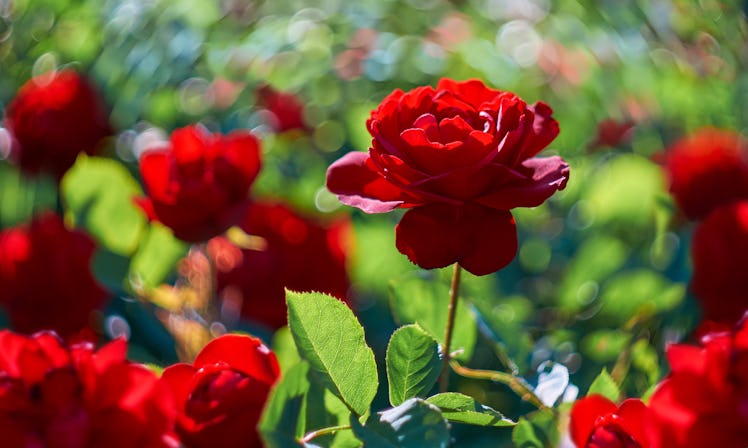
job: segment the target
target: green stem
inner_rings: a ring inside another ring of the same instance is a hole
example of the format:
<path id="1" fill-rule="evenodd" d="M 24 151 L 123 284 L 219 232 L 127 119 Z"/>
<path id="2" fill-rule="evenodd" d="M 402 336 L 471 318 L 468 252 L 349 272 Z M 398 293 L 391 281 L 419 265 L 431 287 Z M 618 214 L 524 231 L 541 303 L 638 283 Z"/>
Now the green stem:
<path id="1" fill-rule="evenodd" d="M 336 426 L 324 428 L 314 431 L 307 433 L 299 442 L 306 443 L 312 440 L 317 437 L 325 435 L 334 433 L 341 430 L 348 430 L 352 429 L 350 425 L 339 425 L 341 426 Z"/>
<path id="2" fill-rule="evenodd" d="M 445 333 L 444 343 L 442 349 L 443 358 L 442 361 L 442 367 L 439 380 L 439 388 L 440 392 L 447 392 L 449 381 L 449 367 L 451 356 L 451 343 L 456 312 L 459 295 L 461 272 L 461 268 L 458 262 L 453 265 L 453 272 L 450 290 L 450 295 L 448 307 L 448 314 Z"/>
<path id="3" fill-rule="evenodd" d="M 451 361 L 450 365 L 455 372 L 460 375 L 467 378 L 479 379 L 495 381 L 506 385 L 525 401 L 529 402 L 540 409 L 546 409 L 547 407 L 535 393 L 530 385 L 525 382 L 522 378 L 508 373 L 495 371 L 486 370 L 472 369 L 462 366 L 455 361 Z"/>

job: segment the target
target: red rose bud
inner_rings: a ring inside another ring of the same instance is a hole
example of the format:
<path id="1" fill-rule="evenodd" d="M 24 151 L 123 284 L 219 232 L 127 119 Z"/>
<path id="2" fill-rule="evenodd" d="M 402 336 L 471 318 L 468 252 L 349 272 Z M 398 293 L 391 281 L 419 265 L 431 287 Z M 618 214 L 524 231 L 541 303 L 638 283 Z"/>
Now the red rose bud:
<path id="1" fill-rule="evenodd" d="M 167 145 L 146 150 L 140 159 L 140 169 L 148 197 L 135 200 L 149 216 L 171 228 L 176 237 L 188 242 L 201 242 L 220 234 L 241 220 L 248 206 L 248 192 L 260 169 L 260 142 L 249 132 L 238 130 L 225 136 L 210 133 L 200 126 L 189 126 L 174 131 Z"/>
<path id="2" fill-rule="evenodd" d="M 694 233 L 691 249 L 693 265 L 692 289 L 701 305 L 705 319 L 730 323 L 736 322 L 748 308 L 748 285 L 746 281 L 746 266 L 748 266 L 748 201 L 742 201 L 728 206 L 720 207 L 707 216 L 705 220 L 698 225 Z"/>
<path id="3" fill-rule="evenodd" d="M 282 132 L 297 129 L 302 130 L 306 128 L 303 117 L 304 104 L 293 94 L 278 91 L 267 85 L 263 85 L 256 90 L 257 102 L 259 106 L 271 112 L 277 120 L 274 124 L 275 131 Z"/>
<path id="4" fill-rule="evenodd" d="M 687 138 L 678 141 L 669 148 L 665 156 L 665 165 L 670 185 L 669 189 L 684 214 L 691 219 L 702 219 L 714 209 L 740 199 L 748 199 L 748 142 L 741 136 L 733 131 L 705 128 Z"/>
<path id="5" fill-rule="evenodd" d="M 224 238 L 214 238 L 209 243 L 209 250 L 217 268 L 217 290 L 226 305 L 229 300 L 234 302 L 234 308 L 240 309 L 241 315 L 275 329 L 286 324 L 285 288 L 297 291 L 315 291 L 328 293 L 345 301 L 349 286 L 346 264 L 348 241 L 351 236 L 351 224 L 349 219 L 339 219 L 327 224 L 300 215 L 282 203 L 257 202 L 252 204 L 241 226 L 246 233 L 257 238 L 257 247 L 239 249 Z"/>
<path id="6" fill-rule="evenodd" d="M 9 159 L 18 165 L 26 172 L 32 174 L 43 172 L 49 173 L 59 179 L 73 164 L 78 154 L 82 152 L 93 155 L 98 153 L 102 146 L 102 140 L 113 133 L 108 120 L 108 114 L 98 94 L 85 78 L 70 69 L 35 77 L 21 87 L 16 96 L 7 106 L 4 124 L 9 130 L 14 139 Z"/>
<path id="7" fill-rule="evenodd" d="M 178 413 L 176 430 L 183 445 L 187 448 L 229 448 L 233 447 L 244 448 L 262 447 L 256 427 L 270 389 L 280 374 L 276 357 L 260 340 L 247 336 L 230 334 L 222 336 L 208 343 L 198 355 L 192 365 L 177 364 L 167 368 L 162 377 L 171 387 L 177 400 Z"/>
<path id="8" fill-rule="evenodd" d="M 125 361 L 126 343 L 123 339 L 111 342 L 96 352 L 91 344 L 80 344 L 67 347 L 54 333 L 44 332 L 27 337 L 4 330 L 0 332 L 0 435 L 3 446 L 11 447 L 142 448 L 176 447 L 176 442 L 168 435 L 173 425 L 174 413 L 173 402 L 169 389 L 150 371 L 144 367 Z"/>
<path id="9" fill-rule="evenodd" d="M 82 232 L 67 229 L 56 214 L 48 213 L 34 219 L 30 224 L 3 230 L 0 235 L 0 301 L 8 314 L 13 328 L 24 333 L 30 333 L 43 329 L 52 329 L 67 338 L 88 327 L 91 313 L 102 305 L 108 294 L 96 281 L 91 272 L 91 262 L 95 247 L 93 240 Z"/>
<path id="10" fill-rule="evenodd" d="M 599 395 L 591 395 L 575 402 L 570 415 L 570 430 L 572 439 L 578 448 L 644 448 L 648 447 L 644 425 L 647 409 L 640 399 L 627 399 L 619 406 L 607 399 Z"/>
<path id="11" fill-rule="evenodd" d="M 509 264 L 516 254 L 517 240 L 515 224 L 510 210 L 516 207 L 532 207 L 540 205 L 555 192 L 565 187 L 569 174 L 568 165 L 559 157 L 535 158 L 559 133 L 558 123 L 551 117 L 552 109 L 542 101 L 530 106 L 514 94 L 488 88 L 479 80 L 460 82 L 442 78 L 436 88 L 420 87 L 408 92 L 394 91 L 371 114 L 366 126 L 374 138 L 369 153 L 350 152 L 329 167 L 327 174 L 327 186 L 344 204 L 357 207 L 368 213 L 382 213 L 398 208 L 410 208 L 396 228 L 396 247 L 420 268 L 441 268 L 457 261 L 467 270 L 477 275 L 489 274 Z"/>
<path id="12" fill-rule="evenodd" d="M 671 345 L 665 350 L 672 371 L 657 388 L 650 401 L 649 409 L 651 418 L 647 426 L 654 448 L 741 447 L 748 446 L 748 327 L 745 317 L 735 330 L 728 332 L 711 333 L 701 338 L 701 346 L 678 344 Z"/>

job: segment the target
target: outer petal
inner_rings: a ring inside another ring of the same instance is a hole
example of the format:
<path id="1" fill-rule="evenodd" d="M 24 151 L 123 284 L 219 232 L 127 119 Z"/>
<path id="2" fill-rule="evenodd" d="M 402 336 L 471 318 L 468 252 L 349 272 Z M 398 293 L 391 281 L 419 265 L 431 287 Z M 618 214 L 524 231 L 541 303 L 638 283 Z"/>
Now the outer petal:
<path id="1" fill-rule="evenodd" d="M 618 408 L 613 402 L 599 395 L 592 395 L 579 400 L 575 403 L 571 411 L 570 418 L 570 429 L 571 437 L 577 447 L 585 447 L 588 440 L 595 426 L 596 420 L 600 417 L 617 412 Z"/>
<path id="2" fill-rule="evenodd" d="M 193 378 L 198 370 L 194 367 L 183 363 L 179 363 L 168 367 L 164 370 L 161 377 L 171 390 L 175 400 L 177 410 L 182 412 L 186 401 L 191 391 Z"/>
<path id="3" fill-rule="evenodd" d="M 225 363 L 233 368 L 269 385 L 274 383 L 281 373 L 275 355 L 258 339 L 248 336 L 228 334 L 213 340 L 207 344 L 197 356 L 193 365 L 197 368 L 212 364 Z"/>
<path id="4" fill-rule="evenodd" d="M 517 179 L 516 177 L 507 184 L 496 186 L 495 190 L 477 199 L 477 202 L 489 207 L 501 210 L 509 210 L 516 207 L 535 207 L 541 204 L 557 191 L 564 189 L 569 177 L 569 166 L 560 156 L 555 156 L 544 158 L 535 158 L 524 161 L 518 171 L 527 176 L 523 179 Z"/>
<path id="5" fill-rule="evenodd" d="M 516 254 L 517 244 L 515 223 L 510 213 L 506 211 L 499 211 L 479 206 L 453 206 L 445 204 L 434 204 L 415 208 L 406 213 L 396 228 L 396 245 L 399 251 L 407 256 L 412 262 L 425 269 L 440 268 L 458 261 L 465 269 L 476 275 L 485 275 L 496 271 L 510 263 Z"/>
<path id="6" fill-rule="evenodd" d="M 355 151 L 347 154 L 330 166 L 327 171 L 327 186 L 330 191 L 337 195 L 340 201 L 347 205 L 356 207 L 367 213 L 382 213 L 390 211 L 405 204 L 405 196 L 402 190 L 385 180 L 374 168 L 367 153 Z"/>
<path id="7" fill-rule="evenodd" d="M 142 178 L 149 196 L 157 201 L 170 203 L 174 201 L 173 192 L 170 192 L 170 164 L 168 151 L 163 149 L 149 150 L 140 157 L 140 170 L 142 174 Z"/>

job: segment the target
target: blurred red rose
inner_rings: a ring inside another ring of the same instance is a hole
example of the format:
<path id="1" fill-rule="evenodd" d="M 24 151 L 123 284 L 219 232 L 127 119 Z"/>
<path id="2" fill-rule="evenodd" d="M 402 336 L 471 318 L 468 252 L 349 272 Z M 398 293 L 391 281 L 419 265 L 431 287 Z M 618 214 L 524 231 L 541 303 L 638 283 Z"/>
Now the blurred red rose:
<path id="1" fill-rule="evenodd" d="M 701 346 L 674 344 L 667 347 L 666 354 L 672 371 L 658 387 L 652 397 L 649 405 L 651 420 L 648 425 L 653 447 L 681 448 L 714 446 L 725 447 L 748 447 L 748 326 L 745 316 L 733 331 L 712 333 L 701 338 Z"/>
<path id="2" fill-rule="evenodd" d="M 276 357 L 260 340 L 247 336 L 230 334 L 222 336 L 208 343 L 197 356 L 193 365 L 177 364 L 166 368 L 162 377 L 171 387 L 177 400 L 178 417 L 176 429 L 181 441 L 186 448 L 228 448 L 232 447 L 243 448 L 262 447 L 256 427 L 270 389 L 280 374 Z"/>
<path id="3" fill-rule="evenodd" d="M 175 447 L 176 443 L 169 435 L 175 414 L 170 390 L 150 371 L 142 366 L 127 362 L 125 358 L 127 346 L 124 340 L 113 341 L 96 352 L 91 344 L 65 345 L 54 333 L 44 332 L 27 337 L 4 330 L 0 332 L 0 438 L 3 446 L 14 447 L 117 448 L 142 448 Z"/>
<path id="4" fill-rule="evenodd" d="M 646 406 L 638 399 L 627 399 L 619 406 L 601 395 L 592 395 L 576 401 L 570 413 L 570 428 L 572 440 L 578 448 L 644 448 L 648 446 L 645 432 Z"/>
<path id="5" fill-rule="evenodd" d="M 619 122 L 613 119 L 606 119 L 598 123 L 595 139 L 587 145 L 592 150 L 604 147 L 616 147 L 631 139 L 633 133 L 634 123 L 629 120 Z"/>
<path id="6" fill-rule="evenodd" d="M 82 232 L 67 229 L 58 215 L 47 213 L 33 219 L 30 224 L 3 230 L 0 234 L 0 301 L 8 313 L 13 328 L 24 333 L 30 333 L 44 329 L 55 330 L 66 338 L 74 335 L 81 330 L 89 327 L 91 312 L 102 305 L 108 294 L 96 281 L 91 272 L 91 262 L 95 247 L 93 240 Z"/>
<path id="7" fill-rule="evenodd" d="M 406 93 L 398 90 L 387 96 L 366 123 L 373 140 L 369 153 L 350 152 L 329 167 L 327 174 L 327 187 L 345 204 L 357 207 L 368 213 L 382 213 L 398 208 L 412 208 L 403 217 L 396 229 L 396 247 L 423 269 L 439 268 L 457 262 L 473 274 L 484 275 L 504 267 L 514 258 L 517 247 L 516 227 L 510 209 L 517 207 L 532 207 L 540 205 L 556 191 L 564 188 L 569 174 L 568 165 L 559 157 L 535 158 L 559 133 L 558 123 L 551 117 L 552 109 L 542 101 L 530 106 L 514 94 L 488 88 L 479 80 L 459 82 L 443 78 L 436 87 L 420 87 Z"/>
<path id="8" fill-rule="evenodd" d="M 282 132 L 297 129 L 302 130 L 306 128 L 303 117 L 304 104 L 294 95 L 289 93 L 277 91 L 268 85 L 263 85 L 256 90 L 257 102 L 259 106 L 272 112 L 277 121 L 274 125 L 276 132 Z"/>
<path id="9" fill-rule="evenodd" d="M 140 158 L 140 169 L 148 197 L 136 201 L 150 217 L 171 228 L 175 236 L 187 242 L 198 242 L 205 241 L 221 233 L 240 221 L 248 206 L 248 192 L 261 167 L 259 141 L 249 132 L 238 130 L 227 135 L 213 134 L 200 126 L 190 126 L 173 131 L 167 146 L 148 149 Z"/>
<path id="10" fill-rule="evenodd" d="M 737 321 L 748 308 L 748 284 L 746 280 L 746 268 L 748 264 L 748 200 L 715 209 L 703 222 L 696 227 L 691 246 L 693 266 L 692 289 L 699 301 L 703 310 L 705 319 L 732 323 Z"/>
<path id="11" fill-rule="evenodd" d="M 669 189 L 684 214 L 691 219 L 702 219 L 714 209 L 740 199 L 748 199 L 748 141 L 735 132 L 710 128 L 705 128 L 688 137 L 678 141 L 671 146 L 665 155 L 665 165 L 670 185 Z"/>
<path id="12" fill-rule="evenodd" d="M 218 293 L 224 300 L 224 309 L 229 299 L 241 306 L 241 315 L 275 329 L 286 324 L 285 288 L 297 291 L 315 291 L 328 293 L 345 301 L 349 287 L 346 265 L 348 242 L 351 236 L 351 224 L 348 218 L 340 218 L 328 224 L 302 216 L 283 203 L 254 202 L 241 225 L 246 233 L 258 238 L 258 248 L 240 249 L 224 238 L 214 238 L 209 243 L 208 249 L 216 264 Z"/>
<path id="13" fill-rule="evenodd" d="M 63 70 L 58 72 L 34 77 L 19 90 L 16 96 L 7 106 L 4 125 L 8 128 L 14 139 L 11 149 L 10 159 L 25 171 L 32 174 L 47 172 L 59 179 L 73 164 L 79 153 L 96 154 L 101 148 L 103 139 L 113 133 L 108 120 L 108 114 L 99 95 L 84 77 L 71 70 Z"/>

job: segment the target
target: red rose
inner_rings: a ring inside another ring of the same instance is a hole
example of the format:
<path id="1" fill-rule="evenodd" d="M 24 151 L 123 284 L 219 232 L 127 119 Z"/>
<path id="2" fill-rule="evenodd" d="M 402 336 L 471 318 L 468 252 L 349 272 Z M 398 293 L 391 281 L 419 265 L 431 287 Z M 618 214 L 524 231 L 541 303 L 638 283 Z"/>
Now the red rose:
<path id="1" fill-rule="evenodd" d="M 176 429 L 181 441 L 186 448 L 204 447 L 219 448 L 239 447 L 243 448 L 262 447 L 256 426 L 271 387 L 280 375 L 276 357 L 260 340 L 247 336 L 229 334 L 222 336 L 208 343 L 198 355 L 192 365 L 176 364 L 166 369 L 162 377 L 171 387 L 177 400 L 178 416 Z"/>
<path id="2" fill-rule="evenodd" d="M 704 311 L 704 318 L 721 322 L 736 322 L 748 308 L 748 284 L 746 280 L 746 266 L 748 266 L 748 200 L 715 209 L 703 222 L 696 227 L 691 247 L 693 266 L 692 288 Z"/>
<path id="3" fill-rule="evenodd" d="M 50 74 L 35 77 L 21 87 L 16 96 L 8 105 L 4 124 L 9 130 L 14 138 L 10 158 L 26 172 L 34 174 L 42 171 L 50 173 L 59 179 L 73 164 L 79 153 L 96 154 L 101 147 L 102 139 L 113 133 L 108 121 L 108 115 L 98 94 L 84 77 L 71 70 L 65 70 Z"/>
<path id="4" fill-rule="evenodd" d="M 258 140 L 249 132 L 238 130 L 225 136 L 210 133 L 200 126 L 190 126 L 173 131 L 169 142 L 166 146 L 147 150 L 140 159 L 140 169 L 148 197 L 136 200 L 152 219 L 156 219 L 172 229 L 176 237 L 189 242 L 199 242 L 207 240 L 221 233 L 240 221 L 248 205 L 248 192 L 260 169 L 260 148 Z"/>
<path id="5" fill-rule="evenodd" d="M 126 343 L 123 339 L 112 342 L 97 351 L 89 344 L 80 344 L 66 347 L 54 333 L 44 332 L 27 337 L 4 330 L 0 332 L 0 438 L 4 447 L 119 448 L 140 448 L 175 447 L 176 443 L 168 436 L 174 417 L 172 398 L 167 387 L 150 371 L 144 367 L 125 361 Z"/>
<path id="6" fill-rule="evenodd" d="M 257 102 L 259 106 L 272 112 L 276 120 L 274 127 L 277 132 L 282 132 L 297 129 L 302 130 L 306 128 L 303 117 L 304 105 L 295 95 L 288 93 L 278 91 L 267 85 L 263 85 L 256 90 Z"/>
<path id="7" fill-rule="evenodd" d="M 748 447 L 748 327 L 744 318 L 735 331 L 709 334 L 701 338 L 701 347 L 682 344 L 669 345 L 666 354 L 672 371 L 654 392 L 649 405 L 651 421 L 648 426 L 653 447 L 681 448 L 722 447 Z"/>
<path id="8" fill-rule="evenodd" d="M 60 218 L 56 214 L 49 213 L 36 217 L 30 224 L 3 230 L 0 234 L 0 300 L 9 315 L 13 328 L 24 333 L 30 333 L 43 329 L 53 329 L 66 338 L 89 326 L 91 312 L 102 305 L 108 294 L 96 281 L 92 275 L 90 266 L 95 247 L 94 242 L 84 233 L 66 228 Z"/>
<path id="9" fill-rule="evenodd" d="M 588 146 L 591 149 L 596 149 L 604 147 L 616 147 L 631 139 L 634 127 L 634 123 L 630 120 L 619 122 L 613 119 L 605 119 L 598 123 L 596 137 Z"/>
<path id="10" fill-rule="evenodd" d="M 570 428 L 572 440 L 578 448 L 644 448 L 648 447 L 645 429 L 646 406 L 638 399 L 627 399 L 619 406 L 607 399 L 599 395 L 591 395 L 575 402 L 570 415 Z"/>
<path id="11" fill-rule="evenodd" d="M 349 287 L 346 265 L 347 240 L 351 235 L 350 219 L 339 219 L 327 225 L 300 215 L 284 204 L 259 202 L 252 204 L 241 226 L 245 232 L 253 236 L 260 237 L 258 247 L 241 250 L 223 238 L 215 238 L 209 242 L 209 251 L 214 259 L 217 269 L 217 291 L 225 299 L 237 299 L 241 305 L 241 315 L 276 329 L 286 324 L 285 288 L 297 291 L 316 291 L 328 293 L 345 301 Z"/>
<path id="12" fill-rule="evenodd" d="M 671 193 L 686 216 L 691 219 L 700 219 L 719 206 L 728 204 L 738 199 L 748 199 L 748 142 L 735 132 L 709 128 L 705 128 L 692 135 L 673 144 L 668 150 L 665 156 L 665 165 L 669 180 Z"/>
<path id="13" fill-rule="evenodd" d="M 350 152 L 329 167 L 327 174 L 327 187 L 345 204 L 357 207 L 368 213 L 382 213 L 398 208 L 412 208 L 403 217 L 396 229 L 396 247 L 423 269 L 439 268 L 457 262 L 473 274 L 483 275 L 496 271 L 511 262 L 517 250 L 516 228 L 510 210 L 515 207 L 531 207 L 540 205 L 556 191 L 565 187 L 569 171 L 568 166 L 560 157 L 532 158 L 555 138 L 559 131 L 558 124 L 551 116 L 552 110 L 542 101 L 530 106 L 514 94 L 488 88 L 477 80 L 461 82 L 442 78 L 436 88 L 420 87 L 406 93 L 398 90 L 387 96 L 366 123 L 373 140 L 369 153 Z"/>

